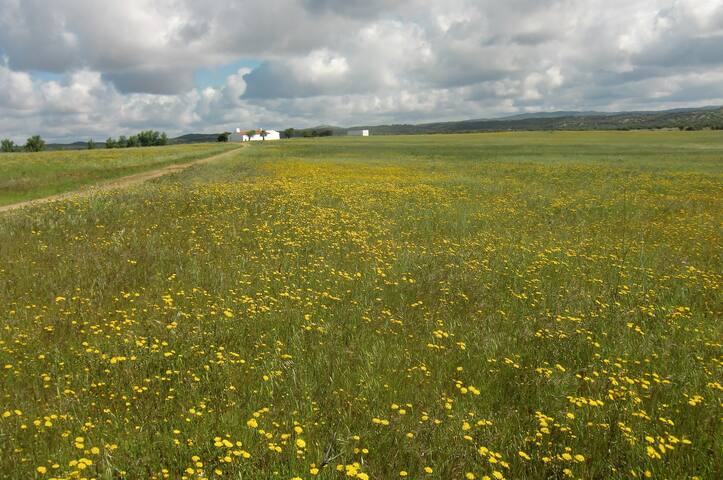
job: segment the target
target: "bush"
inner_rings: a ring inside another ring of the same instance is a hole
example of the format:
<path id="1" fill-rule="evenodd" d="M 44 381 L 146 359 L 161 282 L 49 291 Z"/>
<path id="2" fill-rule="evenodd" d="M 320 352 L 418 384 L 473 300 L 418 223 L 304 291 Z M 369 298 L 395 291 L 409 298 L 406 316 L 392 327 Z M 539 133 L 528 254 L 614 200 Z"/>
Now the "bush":
<path id="1" fill-rule="evenodd" d="M 45 142 L 39 135 L 35 135 L 29 138 L 28 138 L 24 147 L 25 151 L 30 152 L 37 152 L 41 151 L 45 149 Z"/>
<path id="2" fill-rule="evenodd" d="M 9 139 L 3 139 L 0 143 L 0 151 L 8 153 L 10 152 L 14 152 L 16 147 L 13 141 Z"/>

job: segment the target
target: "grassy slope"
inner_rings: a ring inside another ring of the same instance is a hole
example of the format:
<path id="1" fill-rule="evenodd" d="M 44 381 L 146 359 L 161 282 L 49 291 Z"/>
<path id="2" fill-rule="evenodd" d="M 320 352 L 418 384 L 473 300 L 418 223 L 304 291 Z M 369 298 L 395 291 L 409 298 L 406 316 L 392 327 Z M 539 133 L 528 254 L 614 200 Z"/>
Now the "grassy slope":
<path id="1" fill-rule="evenodd" d="M 0 474 L 6 478 L 30 478 L 38 465 L 49 470 L 43 477 L 79 474 L 101 478 L 163 478 L 165 468 L 170 478 L 238 478 L 311 478 L 327 452 L 334 459 L 318 473 L 320 478 L 349 478 L 335 469 L 377 478 L 460 478 L 498 473 L 509 478 L 639 478 L 647 472 L 654 478 L 716 478 L 721 461 L 720 226 L 723 219 L 723 142 L 715 134 L 639 133 L 517 134 L 306 140 L 253 145 L 231 160 L 206 165 L 127 191 L 0 217 L 0 361 Z"/>
<path id="2" fill-rule="evenodd" d="M 0 205 L 38 198 L 73 190 L 81 186 L 153 169 L 172 164 L 187 162 L 219 153 L 230 147 L 230 145 L 204 144 L 193 145 L 107 150 L 103 149 L 80 151 L 59 151 L 32 153 L 0 154 Z"/>

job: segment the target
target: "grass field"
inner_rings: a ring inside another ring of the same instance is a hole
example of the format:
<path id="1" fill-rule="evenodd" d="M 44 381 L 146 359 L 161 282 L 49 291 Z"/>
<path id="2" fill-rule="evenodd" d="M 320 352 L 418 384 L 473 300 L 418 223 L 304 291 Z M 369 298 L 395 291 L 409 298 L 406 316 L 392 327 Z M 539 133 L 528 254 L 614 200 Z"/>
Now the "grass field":
<path id="1" fill-rule="evenodd" d="M 718 132 L 566 133 L 562 132 L 295 140 L 252 145 L 232 157 L 126 190 L 0 215 L 0 478 L 14 478 L 455 479 L 524 479 L 721 478 L 723 403 L 721 301 L 721 226 L 723 219 L 723 136 Z"/>
<path id="2" fill-rule="evenodd" d="M 162 167 L 169 165 L 188 162 L 220 153 L 233 147 L 227 144 L 198 144 L 143 148 L 121 149 L 102 149 L 78 151 L 52 151 L 36 153 L 22 153 L 0 154 L 0 205 L 35 199 L 76 189 L 82 186 Z"/>

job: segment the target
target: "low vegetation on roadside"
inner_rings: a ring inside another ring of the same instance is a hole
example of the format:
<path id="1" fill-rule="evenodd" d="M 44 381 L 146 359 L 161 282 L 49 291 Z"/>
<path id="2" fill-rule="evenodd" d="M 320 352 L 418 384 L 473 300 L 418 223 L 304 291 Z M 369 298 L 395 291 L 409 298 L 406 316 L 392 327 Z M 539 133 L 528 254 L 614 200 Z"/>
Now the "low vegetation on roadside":
<path id="1" fill-rule="evenodd" d="M 85 185 L 120 177 L 173 164 L 184 163 L 214 155 L 235 147 L 231 145 L 209 144 L 195 144 L 127 150 L 52 151 L 29 154 L 25 153 L 13 153 L 0 156 L 0 205 L 38 198 L 73 190 Z"/>

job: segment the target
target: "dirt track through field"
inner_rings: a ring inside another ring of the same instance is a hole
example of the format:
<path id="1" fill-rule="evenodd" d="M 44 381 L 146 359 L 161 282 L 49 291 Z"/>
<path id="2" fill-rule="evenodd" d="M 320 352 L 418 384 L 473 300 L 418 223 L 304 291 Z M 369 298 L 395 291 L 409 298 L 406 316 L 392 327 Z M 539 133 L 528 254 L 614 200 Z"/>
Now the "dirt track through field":
<path id="1" fill-rule="evenodd" d="M 72 198 L 86 197 L 98 192 L 112 190 L 127 188 L 144 182 L 153 179 L 182 171 L 192 166 L 214 161 L 226 156 L 229 156 L 239 149 L 234 149 L 223 153 L 181 164 L 177 164 L 169 165 L 159 169 L 141 172 L 96 184 L 85 186 L 80 189 L 61 193 L 45 197 L 15 203 L 6 205 L 0 205 L 0 213 L 20 209 L 26 207 Z"/>

